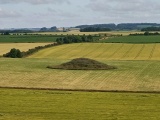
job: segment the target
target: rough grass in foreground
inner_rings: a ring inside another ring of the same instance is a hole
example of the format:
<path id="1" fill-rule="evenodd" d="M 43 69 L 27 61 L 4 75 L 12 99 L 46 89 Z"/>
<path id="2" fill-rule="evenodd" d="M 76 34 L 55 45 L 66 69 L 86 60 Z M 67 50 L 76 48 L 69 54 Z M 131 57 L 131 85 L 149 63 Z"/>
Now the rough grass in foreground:
<path id="1" fill-rule="evenodd" d="M 47 68 L 55 69 L 59 69 L 74 70 L 105 70 L 116 69 L 116 67 L 107 65 L 103 63 L 87 58 L 75 58 L 77 59 L 73 59 L 72 61 L 65 63 L 62 64 L 57 66 L 48 66 Z"/>
<path id="2" fill-rule="evenodd" d="M 4 89 L 0 89 L 0 120 L 160 120 L 160 101 L 159 103 L 160 98 L 160 94 L 146 94 L 116 93 L 82 92 L 56 91 L 38 90 Z"/>

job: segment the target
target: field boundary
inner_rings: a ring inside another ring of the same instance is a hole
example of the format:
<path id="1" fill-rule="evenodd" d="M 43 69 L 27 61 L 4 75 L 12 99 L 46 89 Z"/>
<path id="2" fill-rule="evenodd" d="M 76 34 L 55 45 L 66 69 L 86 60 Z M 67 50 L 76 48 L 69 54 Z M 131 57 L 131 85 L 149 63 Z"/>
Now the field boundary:
<path id="1" fill-rule="evenodd" d="M 4 87 L 0 86 L 0 89 L 14 89 L 29 90 L 46 90 L 61 91 L 68 91 L 75 92 L 73 91 L 78 92 L 105 92 L 120 93 L 139 93 L 154 94 L 160 94 L 160 91 L 133 91 L 119 90 L 101 90 L 87 89 L 66 89 L 52 88 L 36 88 L 22 87 Z"/>

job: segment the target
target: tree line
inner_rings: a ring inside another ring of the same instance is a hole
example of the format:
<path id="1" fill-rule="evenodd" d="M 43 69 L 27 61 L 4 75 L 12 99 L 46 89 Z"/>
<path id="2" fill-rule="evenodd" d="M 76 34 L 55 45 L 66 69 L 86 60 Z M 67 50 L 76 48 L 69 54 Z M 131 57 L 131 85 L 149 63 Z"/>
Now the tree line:
<path id="1" fill-rule="evenodd" d="M 141 31 L 160 31 L 160 27 L 149 27 L 141 29 Z"/>
<path id="2" fill-rule="evenodd" d="M 70 36 L 66 36 L 62 38 L 57 38 L 56 41 L 58 44 L 64 44 L 75 43 L 88 42 L 94 42 L 95 41 L 93 37 L 94 36 L 88 35 L 89 36 L 84 35 L 82 36 L 68 35 Z"/>
<path id="3" fill-rule="evenodd" d="M 148 31 L 147 31 L 143 33 L 140 33 L 130 34 L 130 36 L 143 36 L 146 35 L 144 36 L 153 35 L 160 35 L 160 33 L 156 32 L 152 33 Z"/>
<path id="4" fill-rule="evenodd" d="M 110 28 L 106 28 L 96 27 L 85 27 L 87 28 L 82 28 L 81 27 L 80 32 L 101 32 L 104 31 L 102 32 L 107 31 L 111 31 L 111 29 Z"/>

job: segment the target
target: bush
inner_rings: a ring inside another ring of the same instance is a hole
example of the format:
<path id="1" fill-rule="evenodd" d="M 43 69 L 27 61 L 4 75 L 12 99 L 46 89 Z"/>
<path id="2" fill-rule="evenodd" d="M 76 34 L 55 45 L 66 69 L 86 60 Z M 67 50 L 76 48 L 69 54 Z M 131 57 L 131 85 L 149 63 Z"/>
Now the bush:
<path id="1" fill-rule="evenodd" d="M 3 55 L 4 57 L 17 58 L 22 58 L 22 54 L 20 50 L 18 49 L 13 48 L 13 49 L 10 50 L 10 52 Z"/>
<path id="2" fill-rule="evenodd" d="M 39 46 L 32 49 L 29 49 L 29 50 L 25 52 L 22 52 L 18 49 L 14 49 L 16 48 L 11 49 L 9 53 L 4 54 L 3 57 L 17 58 L 27 57 L 28 56 L 36 52 L 37 52 L 42 49 L 52 47 L 57 45 L 59 44 L 54 43 L 52 44 L 51 44 L 43 46 Z"/>
<path id="3" fill-rule="evenodd" d="M 71 36 L 66 36 L 62 38 L 57 38 L 56 42 L 59 44 L 64 44 L 75 43 L 88 42 L 92 42 L 96 41 L 92 38 L 94 37 L 90 35 L 86 36 L 85 35 L 81 36 L 69 35 Z"/>

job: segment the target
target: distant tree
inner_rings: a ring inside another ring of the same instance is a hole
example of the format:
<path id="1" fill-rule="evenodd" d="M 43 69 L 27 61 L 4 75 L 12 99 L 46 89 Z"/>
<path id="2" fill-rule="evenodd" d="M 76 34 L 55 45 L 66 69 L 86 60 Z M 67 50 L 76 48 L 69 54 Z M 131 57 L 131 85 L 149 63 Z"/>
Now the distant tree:
<path id="1" fill-rule="evenodd" d="M 47 29 L 48 28 L 44 27 L 39 30 L 41 31 L 47 31 Z"/>
<path id="2" fill-rule="evenodd" d="M 90 34 L 88 37 L 87 35 L 87 42 L 93 42 L 93 38 Z"/>
<path id="3" fill-rule="evenodd" d="M 62 38 L 57 38 L 56 41 L 58 44 L 63 44 L 64 42 Z"/>
<path id="4" fill-rule="evenodd" d="M 105 31 L 111 31 L 111 29 L 110 28 L 106 28 L 96 27 L 85 27 L 87 28 L 82 28 L 81 27 L 80 32 L 92 32 Z"/>
<path id="5" fill-rule="evenodd" d="M 147 30 L 144 34 L 144 35 L 148 36 L 150 34 Z"/>
<path id="6" fill-rule="evenodd" d="M 11 34 L 7 31 L 2 34 L 4 35 L 9 35 Z"/>

